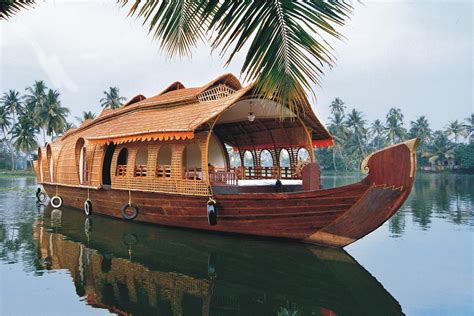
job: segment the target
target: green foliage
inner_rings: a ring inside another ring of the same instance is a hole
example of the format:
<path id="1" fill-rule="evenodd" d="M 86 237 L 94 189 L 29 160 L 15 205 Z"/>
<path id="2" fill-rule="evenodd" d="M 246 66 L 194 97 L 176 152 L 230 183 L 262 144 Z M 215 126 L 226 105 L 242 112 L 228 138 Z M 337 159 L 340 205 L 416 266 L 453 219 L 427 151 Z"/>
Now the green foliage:
<path id="1" fill-rule="evenodd" d="M 463 168 L 474 170 L 474 143 L 472 142 L 469 144 L 461 144 L 455 147 L 455 159 L 459 165 Z"/>
<path id="2" fill-rule="evenodd" d="M 69 113 L 69 109 L 61 105 L 60 97 L 60 93 L 56 90 L 49 89 L 45 97 L 44 103 L 37 111 L 37 116 L 42 126 L 46 131 L 47 135 L 53 137 L 62 133 L 67 122 L 67 116 Z"/>
<path id="3" fill-rule="evenodd" d="M 82 123 L 87 120 L 90 120 L 95 119 L 96 115 L 96 114 L 91 111 L 83 111 L 82 116 L 83 117 L 76 117 L 77 120 L 81 123 Z"/>
<path id="4" fill-rule="evenodd" d="M 377 119 L 370 124 L 364 119 L 364 113 L 353 108 L 346 114 L 346 104 L 339 98 L 335 98 L 329 106 L 332 114 L 329 118 L 328 129 L 334 138 L 334 146 L 329 148 L 315 150 L 316 156 L 321 166 L 326 170 L 345 171 L 358 170 L 362 159 L 368 154 L 383 147 L 416 137 L 420 138 L 421 142 L 418 152 L 418 166 L 442 165 L 451 168 L 471 168 L 470 152 L 467 145 L 452 143 L 448 135 L 456 136 L 455 131 L 459 137 L 472 138 L 472 132 L 471 123 L 468 118 L 466 125 L 458 121 L 451 122 L 446 131 L 437 131 L 433 133 L 425 116 L 421 116 L 410 122 L 410 132 L 404 128 L 404 116 L 399 108 L 391 108 L 387 114 L 385 125 L 381 120 Z M 457 151 L 455 158 L 455 147 Z"/>
<path id="5" fill-rule="evenodd" d="M 136 1 L 120 0 L 123 5 L 133 2 L 129 14 L 143 17 L 155 39 L 160 40 L 162 47 L 172 55 L 191 55 L 191 50 L 200 40 L 209 41 L 213 50 L 218 49 L 228 65 L 243 48 L 246 52 L 245 58 L 241 71 L 245 79 L 255 81 L 257 90 L 265 97 L 278 98 L 292 109 L 298 109 L 299 104 L 306 105 L 306 91 L 312 92 L 312 84 L 318 84 L 323 71 L 323 66 L 332 66 L 334 62 L 331 48 L 326 39 L 342 37 L 335 27 L 342 26 L 349 17 L 353 7 L 343 1 L 298 1 L 284 0 L 262 1 L 206 1 L 200 0 Z"/>
<path id="6" fill-rule="evenodd" d="M 428 158 L 428 161 L 433 164 L 444 165 L 448 163 L 448 160 L 454 159 L 454 149 L 455 145 L 448 139 L 445 132 L 439 131 L 435 131 L 433 135 L 433 141 L 427 146 L 427 150 L 421 154 L 422 156 Z"/>
<path id="7" fill-rule="evenodd" d="M 109 91 L 105 91 L 102 93 L 106 96 L 104 98 L 100 99 L 101 105 L 102 107 L 107 108 L 116 109 L 120 107 L 126 99 L 125 97 L 120 96 L 120 93 L 119 88 L 115 87 L 109 87 Z"/>

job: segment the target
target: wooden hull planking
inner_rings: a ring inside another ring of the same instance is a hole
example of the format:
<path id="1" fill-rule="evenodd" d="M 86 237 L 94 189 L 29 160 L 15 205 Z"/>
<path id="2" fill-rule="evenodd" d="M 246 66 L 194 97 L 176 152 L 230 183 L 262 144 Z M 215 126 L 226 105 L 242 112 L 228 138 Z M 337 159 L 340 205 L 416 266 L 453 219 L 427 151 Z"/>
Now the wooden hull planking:
<path id="1" fill-rule="evenodd" d="M 139 206 L 139 215 L 135 220 L 148 223 L 170 226 L 212 231 L 270 237 L 293 239 L 309 243 L 333 247 L 343 247 L 361 238 L 379 227 L 399 209 L 410 193 L 413 184 L 416 167 L 416 153 L 417 141 L 416 139 L 372 153 L 363 163 L 363 167 L 369 174 L 362 182 L 337 188 L 303 192 L 285 193 L 248 193 L 215 195 L 218 218 L 218 223 L 212 227 L 208 222 L 206 206 L 208 198 L 200 196 L 190 196 L 166 193 L 122 190 L 106 188 L 101 188 L 97 190 L 84 188 L 79 186 L 62 186 L 58 184 L 42 184 L 49 196 L 56 194 L 62 197 L 66 205 L 83 210 L 84 202 L 88 199 L 92 201 L 94 212 L 122 219 L 120 208 L 125 204 L 131 202 Z"/>

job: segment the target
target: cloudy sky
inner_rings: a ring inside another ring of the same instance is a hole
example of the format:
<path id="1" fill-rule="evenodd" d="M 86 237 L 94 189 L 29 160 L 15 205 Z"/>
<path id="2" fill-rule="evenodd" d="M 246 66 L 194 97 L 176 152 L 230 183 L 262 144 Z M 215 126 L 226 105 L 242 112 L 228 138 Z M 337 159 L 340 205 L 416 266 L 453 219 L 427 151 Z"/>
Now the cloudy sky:
<path id="1" fill-rule="evenodd" d="M 473 1 L 365 1 L 357 5 L 352 20 L 341 31 L 347 39 L 335 44 L 337 64 L 333 69 L 327 69 L 321 87 L 316 88 L 317 99 L 314 103 L 315 112 L 323 121 L 327 121 L 330 101 L 336 97 L 342 98 L 349 107 L 354 107 L 364 112 L 367 120 L 384 117 L 390 107 L 401 107 L 407 122 L 425 114 L 435 129 L 444 128 L 449 120 L 467 118 L 473 111 Z M 119 86 L 122 95 L 129 97 L 141 93 L 148 97 L 153 95 L 177 79 L 187 86 L 198 86 L 225 72 L 239 73 L 242 59 L 238 58 L 227 69 L 217 54 L 211 54 L 209 48 L 202 44 L 195 50 L 191 59 L 169 59 L 159 51 L 159 44 L 153 41 L 140 21 L 126 16 L 127 11 L 118 7 L 114 1 L 52 1 L 48 0 L 6 22 L 0 22 L 0 94 L 12 88 L 22 91 L 36 80 L 45 80 L 50 88 L 60 89 L 63 104 L 71 109 L 73 118 L 85 110 L 100 111 L 99 100 L 107 86 Z"/>

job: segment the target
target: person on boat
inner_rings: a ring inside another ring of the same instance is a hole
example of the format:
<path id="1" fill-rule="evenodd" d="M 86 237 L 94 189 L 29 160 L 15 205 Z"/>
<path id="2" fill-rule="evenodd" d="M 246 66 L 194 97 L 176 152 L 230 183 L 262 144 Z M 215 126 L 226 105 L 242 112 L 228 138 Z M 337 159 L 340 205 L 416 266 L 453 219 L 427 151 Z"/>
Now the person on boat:
<path id="1" fill-rule="evenodd" d="M 216 170 L 215 166 L 210 163 L 208 163 L 208 170 L 210 173 L 214 173 Z"/>

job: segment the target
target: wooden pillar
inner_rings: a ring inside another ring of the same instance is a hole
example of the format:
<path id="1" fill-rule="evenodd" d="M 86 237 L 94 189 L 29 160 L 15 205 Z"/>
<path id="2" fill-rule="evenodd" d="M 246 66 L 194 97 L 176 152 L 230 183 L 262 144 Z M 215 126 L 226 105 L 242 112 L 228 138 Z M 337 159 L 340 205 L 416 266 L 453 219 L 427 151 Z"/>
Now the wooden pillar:
<path id="1" fill-rule="evenodd" d="M 171 156 L 171 178 L 178 179 L 182 179 L 184 170 L 183 165 L 183 157 L 185 146 L 186 145 L 180 144 L 175 144 L 171 146 L 172 153 Z"/>

